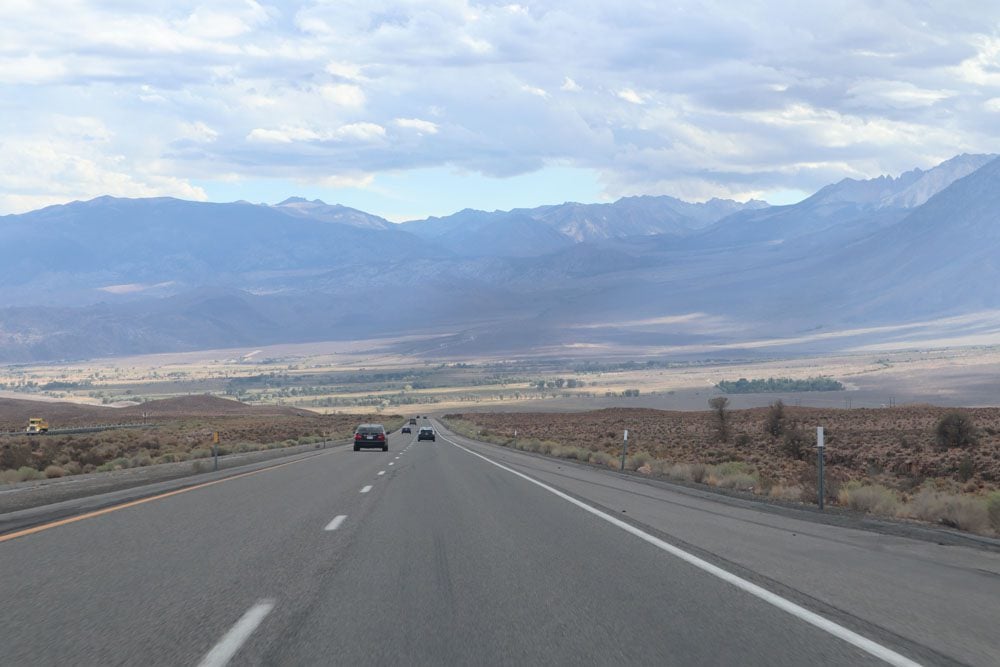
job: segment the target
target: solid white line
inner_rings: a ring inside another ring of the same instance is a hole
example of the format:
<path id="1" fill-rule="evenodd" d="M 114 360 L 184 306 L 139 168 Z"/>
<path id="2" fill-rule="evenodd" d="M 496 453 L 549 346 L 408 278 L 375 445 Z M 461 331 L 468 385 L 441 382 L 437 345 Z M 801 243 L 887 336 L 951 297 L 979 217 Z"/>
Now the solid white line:
<path id="1" fill-rule="evenodd" d="M 377 472 L 378 477 L 379 476 L 381 476 L 385 474 L 387 472 L 384 470 Z"/>
<path id="2" fill-rule="evenodd" d="M 337 530 L 347 517 L 346 515 L 337 515 L 325 528 L 326 531 L 333 531 Z"/>
<path id="3" fill-rule="evenodd" d="M 259 601 L 247 611 L 202 660 L 198 667 L 225 667 L 273 608 L 275 604 L 273 600 L 264 599 Z"/>
<path id="4" fill-rule="evenodd" d="M 920 664 L 898 653 L 776 594 L 746 580 L 614 517 L 525 474 L 492 460 L 442 436 L 449 443 L 491 464 L 530 482 L 662 550 L 800 619 L 892 665 L 899 667 L 920 667 Z"/>
<path id="5" fill-rule="evenodd" d="M 367 493 L 373 488 L 372 485 L 365 485 L 360 491 L 360 493 Z"/>

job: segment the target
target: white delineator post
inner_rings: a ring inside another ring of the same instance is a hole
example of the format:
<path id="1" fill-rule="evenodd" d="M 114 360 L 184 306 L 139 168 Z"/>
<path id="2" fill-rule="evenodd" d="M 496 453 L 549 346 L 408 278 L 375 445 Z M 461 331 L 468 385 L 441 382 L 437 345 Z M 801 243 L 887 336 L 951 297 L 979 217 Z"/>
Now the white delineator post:
<path id="1" fill-rule="evenodd" d="M 620 471 L 624 471 L 625 462 L 627 449 L 628 435 L 628 430 L 626 429 L 624 430 L 623 445 L 621 457 Z"/>
<path id="2" fill-rule="evenodd" d="M 818 506 L 820 510 L 824 510 L 824 499 L 825 495 L 824 482 L 824 452 L 825 448 L 824 437 L 824 427 L 817 427 L 818 475 Z"/>

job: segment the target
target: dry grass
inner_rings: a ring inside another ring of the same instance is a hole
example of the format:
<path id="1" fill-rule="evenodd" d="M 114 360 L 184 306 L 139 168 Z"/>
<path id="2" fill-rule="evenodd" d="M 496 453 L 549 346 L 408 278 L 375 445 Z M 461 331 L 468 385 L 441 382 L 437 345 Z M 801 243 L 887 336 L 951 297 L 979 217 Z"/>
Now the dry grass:
<path id="1" fill-rule="evenodd" d="M 915 495 L 905 509 L 905 515 L 922 520 L 972 532 L 983 533 L 988 532 L 991 523 L 987 499 L 979 497 L 946 493 L 929 488 L 923 488 Z"/>
<path id="2" fill-rule="evenodd" d="M 771 487 L 768 492 L 768 496 L 777 500 L 792 501 L 802 501 L 804 490 L 802 486 L 794 485 L 788 486 L 777 484 Z"/>
<path id="3" fill-rule="evenodd" d="M 900 505 L 900 500 L 894 491 L 881 485 L 864 485 L 857 483 L 850 483 L 841 489 L 838 495 L 838 503 L 854 510 L 890 516 L 895 515 Z"/>

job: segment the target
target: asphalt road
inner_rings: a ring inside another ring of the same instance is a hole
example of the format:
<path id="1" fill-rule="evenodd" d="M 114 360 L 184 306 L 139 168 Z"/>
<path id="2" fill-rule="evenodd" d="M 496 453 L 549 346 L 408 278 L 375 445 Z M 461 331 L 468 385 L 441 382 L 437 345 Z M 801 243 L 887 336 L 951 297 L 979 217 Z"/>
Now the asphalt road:
<path id="1" fill-rule="evenodd" d="M 0 665 L 437 664 L 863 665 L 868 664 L 999 664 L 1000 556 L 993 552 L 935 544 L 818 524 L 710 500 L 609 472 L 535 457 L 451 436 L 429 443 L 396 433 L 387 452 L 340 449 L 26 534 L 0 537 Z"/>

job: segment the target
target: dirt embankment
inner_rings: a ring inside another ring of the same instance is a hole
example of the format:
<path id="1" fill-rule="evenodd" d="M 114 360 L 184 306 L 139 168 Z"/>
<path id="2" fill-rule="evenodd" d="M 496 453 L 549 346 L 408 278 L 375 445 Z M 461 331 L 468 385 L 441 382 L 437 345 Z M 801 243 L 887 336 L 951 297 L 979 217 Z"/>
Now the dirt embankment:
<path id="1" fill-rule="evenodd" d="M 23 430 L 29 418 L 42 417 L 48 421 L 51 429 L 70 428 L 110 424 L 129 424 L 165 418 L 240 416 L 319 416 L 313 412 L 286 406 L 268 405 L 248 405 L 240 402 L 207 395 L 193 395 L 146 402 L 132 406 L 119 408 L 50 401 L 45 402 L 6 398 L 0 398 L 0 431 L 12 431 Z"/>

